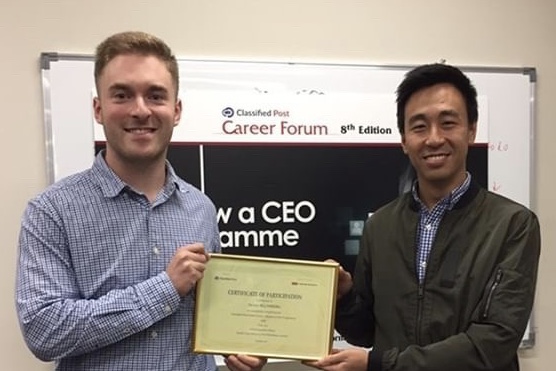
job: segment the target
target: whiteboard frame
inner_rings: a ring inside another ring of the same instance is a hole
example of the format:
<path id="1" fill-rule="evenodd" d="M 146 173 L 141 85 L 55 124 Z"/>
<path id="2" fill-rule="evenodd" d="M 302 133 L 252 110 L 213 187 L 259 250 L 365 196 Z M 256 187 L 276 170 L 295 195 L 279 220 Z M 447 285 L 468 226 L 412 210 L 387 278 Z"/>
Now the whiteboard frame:
<path id="1" fill-rule="evenodd" d="M 75 145 L 79 147 L 79 143 L 69 144 L 59 140 L 59 134 L 63 129 L 58 128 L 53 120 L 53 108 L 51 64 L 60 61 L 80 61 L 94 63 L 93 55 L 50 52 L 40 54 L 41 79 L 43 102 L 43 115 L 45 135 L 47 178 L 49 185 L 62 177 L 58 172 L 60 158 L 57 146 Z M 529 136 L 527 145 L 529 162 L 528 175 L 528 193 L 525 198 L 515 200 L 535 210 L 535 201 L 533 187 L 536 176 L 535 139 L 535 125 L 536 89 L 537 75 L 535 67 L 506 67 L 484 66 L 456 66 L 467 74 L 480 73 L 525 75 L 529 80 L 529 125 L 528 130 Z M 376 70 L 406 71 L 418 66 L 406 64 L 359 64 L 337 63 L 310 63 L 232 60 L 202 59 L 190 59 L 178 58 L 178 63 L 187 63 L 187 62 L 212 64 L 217 63 L 243 64 L 257 66 L 293 66 L 343 68 L 349 67 Z M 534 315 L 533 313 L 524 337 L 520 346 L 521 349 L 534 347 L 536 331 L 534 324 Z M 94 135 L 91 128 L 90 136 L 93 140 L 91 145 L 94 152 Z M 84 168 L 91 167 L 89 163 Z M 480 94 L 480 88 L 476 88 Z"/>

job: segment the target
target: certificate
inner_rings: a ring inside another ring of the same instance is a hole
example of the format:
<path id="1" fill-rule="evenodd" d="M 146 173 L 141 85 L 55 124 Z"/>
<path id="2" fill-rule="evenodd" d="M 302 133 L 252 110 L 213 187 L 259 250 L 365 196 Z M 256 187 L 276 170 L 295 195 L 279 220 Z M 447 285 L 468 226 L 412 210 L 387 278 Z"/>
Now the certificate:
<path id="1" fill-rule="evenodd" d="M 338 263 L 219 254 L 212 254 L 202 278 L 197 285 L 194 328 L 193 351 L 198 353 L 229 354 L 245 354 L 265 357 L 304 360 L 317 360 L 329 354 L 332 344 L 338 269 Z"/>

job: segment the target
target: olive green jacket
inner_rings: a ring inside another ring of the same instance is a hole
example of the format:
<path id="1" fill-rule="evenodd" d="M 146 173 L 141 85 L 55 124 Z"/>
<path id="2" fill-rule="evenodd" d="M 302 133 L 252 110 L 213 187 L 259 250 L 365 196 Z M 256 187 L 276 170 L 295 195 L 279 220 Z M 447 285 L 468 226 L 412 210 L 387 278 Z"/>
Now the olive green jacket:
<path id="1" fill-rule="evenodd" d="M 354 289 L 340 299 L 336 311 L 336 329 L 349 342 L 355 345 L 373 348 L 369 355 L 368 370 L 417 371 L 464 371 L 481 370 L 514 371 L 519 369 L 517 351 L 528 322 L 533 303 L 540 250 L 540 231 L 537 217 L 528 209 L 504 197 L 487 191 L 472 182 L 470 187 L 453 209 L 447 212 L 440 223 L 428 262 L 425 281 L 419 285 L 416 270 L 416 236 L 419 215 L 418 206 L 409 192 L 376 211 L 366 223 L 354 274 Z"/>

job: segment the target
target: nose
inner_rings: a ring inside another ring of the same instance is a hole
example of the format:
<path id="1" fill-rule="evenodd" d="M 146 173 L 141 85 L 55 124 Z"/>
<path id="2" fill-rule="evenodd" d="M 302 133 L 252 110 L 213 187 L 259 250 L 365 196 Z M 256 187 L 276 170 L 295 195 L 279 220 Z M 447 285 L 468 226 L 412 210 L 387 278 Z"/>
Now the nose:
<path id="1" fill-rule="evenodd" d="M 131 110 L 131 114 L 134 118 L 139 119 L 144 119 L 149 117 L 151 113 L 151 111 L 148 105 L 143 97 L 137 97 L 134 101 Z"/>
<path id="2" fill-rule="evenodd" d="M 428 133 L 426 144 L 430 146 L 437 146 L 443 144 L 444 140 L 444 136 L 441 128 L 440 125 L 436 124 L 432 124 L 429 128 Z"/>

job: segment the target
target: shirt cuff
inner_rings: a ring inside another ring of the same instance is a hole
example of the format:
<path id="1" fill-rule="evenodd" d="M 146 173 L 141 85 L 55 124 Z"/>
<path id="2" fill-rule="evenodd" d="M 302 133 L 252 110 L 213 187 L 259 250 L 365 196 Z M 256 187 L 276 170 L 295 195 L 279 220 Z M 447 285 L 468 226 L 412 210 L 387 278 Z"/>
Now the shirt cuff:
<path id="1" fill-rule="evenodd" d="M 137 285 L 137 295 L 144 311 L 148 312 L 153 323 L 157 322 L 165 318 L 177 310 L 181 300 L 175 288 L 171 282 L 166 272 L 162 272 L 154 277 Z"/>

